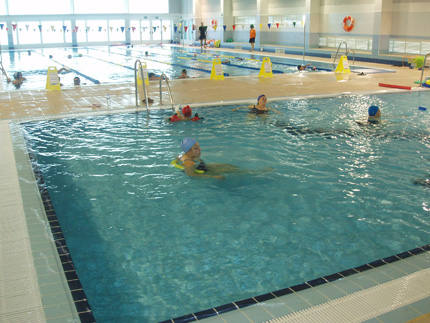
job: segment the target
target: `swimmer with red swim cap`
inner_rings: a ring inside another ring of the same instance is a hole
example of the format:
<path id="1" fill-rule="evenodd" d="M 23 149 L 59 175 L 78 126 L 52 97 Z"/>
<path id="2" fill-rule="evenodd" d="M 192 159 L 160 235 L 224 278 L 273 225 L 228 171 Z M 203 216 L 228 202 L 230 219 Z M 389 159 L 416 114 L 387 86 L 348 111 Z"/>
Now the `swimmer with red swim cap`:
<path id="1" fill-rule="evenodd" d="M 187 121 L 196 121 L 201 120 L 204 118 L 200 118 L 197 113 L 192 118 L 192 110 L 190 106 L 188 105 L 184 107 L 181 109 L 182 114 L 179 112 L 176 113 L 172 116 L 169 119 L 170 122 Z"/>

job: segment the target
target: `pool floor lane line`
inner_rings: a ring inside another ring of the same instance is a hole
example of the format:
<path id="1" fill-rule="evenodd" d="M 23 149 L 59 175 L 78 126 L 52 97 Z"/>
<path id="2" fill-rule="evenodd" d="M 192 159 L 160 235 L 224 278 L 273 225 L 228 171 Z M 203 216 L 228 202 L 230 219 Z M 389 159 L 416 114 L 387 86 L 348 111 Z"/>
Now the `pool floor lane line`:
<path id="1" fill-rule="evenodd" d="M 208 70 L 200 68 L 190 66 L 176 63 L 173 63 L 161 61 L 154 59 L 148 58 L 147 56 L 143 57 L 131 56 L 125 54 L 114 52 L 113 51 L 110 53 L 121 56 L 130 57 L 137 59 L 145 60 L 173 66 L 177 66 L 188 69 L 200 71 L 211 74 L 211 70 Z M 92 49 L 98 51 L 105 52 L 107 51 L 105 51 L 97 49 Z M 224 76 L 230 76 L 229 73 L 224 73 Z M 112 62 L 109 63 L 111 63 L 116 65 L 120 65 L 119 64 Z M 102 59 L 100 59 L 106 62 L 109 62 Z M 91 58 L 99 59 L 94 57 Z"/>
<path id="2" fill-rule="evenodd" d="M 65 68 L 87 79 L 95 84 L 100 84 L 102 83 L 98 80 L 77 70 L 66 65 L 52 58 L 48 58 L 51 60 Z M 44 54 L 36 52 L 38 54 L 42 56 L 47 57 Z"/>

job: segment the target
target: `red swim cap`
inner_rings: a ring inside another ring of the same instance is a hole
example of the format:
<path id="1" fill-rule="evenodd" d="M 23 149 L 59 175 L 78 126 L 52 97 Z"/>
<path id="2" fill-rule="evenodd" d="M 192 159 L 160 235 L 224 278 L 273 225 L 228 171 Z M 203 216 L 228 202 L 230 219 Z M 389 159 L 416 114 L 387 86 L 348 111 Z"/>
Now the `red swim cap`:
<path id="1" fill-rule="evenodd" d="M 181 120 L 180 119 L 176 113 L 175 115 L 174 115 L 168 119 L 172 122 L 176 122 Z"/>
<path id="2" fill-rule="evenodd" d="M 183 107 L 182 110 L 182 114 L 186 117 L 191 117 L 192 113 L 192 110 L 188 104 L 187 106 Z"/>

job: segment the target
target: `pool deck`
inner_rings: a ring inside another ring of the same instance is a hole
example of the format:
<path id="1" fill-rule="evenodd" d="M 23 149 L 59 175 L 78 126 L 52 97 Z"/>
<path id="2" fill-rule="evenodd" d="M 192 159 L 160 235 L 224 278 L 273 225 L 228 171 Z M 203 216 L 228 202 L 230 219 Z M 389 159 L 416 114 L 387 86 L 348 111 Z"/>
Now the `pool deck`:
<path id="1" fill-rule="evenodd" d="M 57 292 L 66 283 L 50 232 L 46 227 L 46 216 L 41 216 L 34 220 L 29 219 L 28 212 L 44 212 L 37 194 L 34 176 L 29 171 L 30 163 L 23 144 L 18 149 L 13 138 L 14 124 L 24 121 L 91 114 L 119 113 L 123 111 L 146 110 L 143 106 L 136 108 L 135 103 L 134 82 L 122 84 L 105 84 L 75 88 L 65 88 L 60 91 L 32 90 L 0 91 L 0 176 L 1 180 L 0 209 L 0 322 L 22 322 L 31 317 L 31 322 L 62 322 L 79 320 L 69 291 Z M 421 72 L 407 68 L 360 62 L 355 65 L 393 70 L 395 73 L 376 73 L 361 76 L 355 73 L 337 75 L 331 72 L 298 72 L 290 74 L 276 74 L 271 78 L 259 78 L 256 74 L 242 77 L 229 77 L 223 80 L 197 79 L 171 80 L 171 86 L 175 105 L 185 105 L 200 106 L 217 104 L 244 104 L 254 102 L 258 95 L 264 93 L 271 100 L 283 98 L 298 98 L 318 96 L 332 96 L 342 94 L 359 94 L 401 92 L 406 90 L 379 87 L 378 83 L 384 83 L 411 86 L 413 90 L 422 90 L 413 82 L 420 79 Z M 258 322 L 276 318 L 272 315 L 268 316 L 260 315 L 266 319 L 257 319 L 255 306 L 247 307 L 247 312 L 236 311 L 208 319 L 219 322 Z M 404 272 L 403 281 L 396 281 L 397 276 L 385 282 L 393 291 L 420 275 L 428 280 L 430 264 L 428 252 L 422 261 L 424 265 Z M 158 81 L 150 81 L 149 95 L 154 101 L 150 108 L 169 108 L 166 87 L 162 88 L 164 105 L 159 104 Z M 315 315 L 319 311 L 324 311 L 320 303 L 318 309 L 301 312 L 303 316 L 284 317 L 272 322 L 296 321 L 301 322 L 306 321 L 303 314 Z M 416 310 L 408 319 L 414 318 L 416 322 L 425 322 L 430 313 Z M 25 177 L 17 169 L 18 160 L 26 164 Z M 54 282 L 45 277 L 44 272 L 51 270 L 56 274 Z M 370 318 L 369 322 L 384 322 L 385 318 L 375 315 Z M 328 60 L 308 56 L 305 60 L 327 62 Z M 288 57 L 297 59 L 297 56 L 270 53 L 270 56 Z M 47 259 L 43 258 L 39 249 L 51 253 Z M 34 237 L 46 237 L 37 242 L 35 248 Z M 34 201 L 31 207 L 27 205 L 29 199 Z M 379 297 L 375 289 L 375 300 Z M 39 228 L 30 227 L 36 223 Z M 430 304 L 429 294 L 428 299 L 426 305 Z M 235 52 L 250 52 L 239 50 Z M 285 314 L 279 313 L 279 317 Z M 380 311 L 375 313 L 384 314 Z"/>

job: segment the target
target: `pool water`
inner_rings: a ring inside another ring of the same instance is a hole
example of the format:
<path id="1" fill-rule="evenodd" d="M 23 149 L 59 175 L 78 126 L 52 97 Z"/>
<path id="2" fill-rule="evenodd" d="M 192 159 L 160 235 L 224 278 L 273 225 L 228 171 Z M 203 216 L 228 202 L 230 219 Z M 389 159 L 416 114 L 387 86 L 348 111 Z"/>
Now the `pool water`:
<path id="1" fill-rule="evenodd" d="M 429 243 L 430 221 L 429 188 L 414 184 L 415 179 L 429 178 L 430 112 L 418 110 L 430 97 L 426 92 L 372 96 L 353 96 L 268 103 L 280 112 L 264 116 L 249 115 L 245 110 L 231 111 L 232 106 L 195 109 L 205 119 L 201 122 L 167 124 L 169 112 L 160 110 L 147 113 L 110 115 L 27 123 L 23 127 L 29 146 L 35 153 L 80 278 L 97 320 L 115 322 L 149 322 L 160 321 L 276 290 L 346 269 Z M 224 180 L 190 178 L 168 164 L 180 153 L 179 144 L 184 136 L 196 137 L 201 146 L 205 163 L 227 163 L 239 166 L 250 173 L 228 174 Z M 354 120 L 363 119 L 370 104 L 380 105 L 385 124 L 360 128 Z"/>
<path id="2" fill-rule="evenodd" d="M 190 78 L 210 78 L 213 58 L 221 58 L 223 70 L 226 76 L 239 76 L 258 75 L 261 64 L 262 56 L 216 51 L 201 51 L 197 49 L 168 46 L 136 46 L 132 47 L 128 46 L 96 46 L 94 47 L 64 48 L 50 48 L 2 52 L 3 65 L 11 78 L 15 72 L 21 71 L 27 80 L 22 84 L 21 89 L 44 89 L 46 84 L 46 75 L 48 66 L 54 66 L 58 69 L 65 66 L 72 70 L 68 73 L 60 74 L 61 82 L 65 87 L 73 87 L 73 78 L 78 75 L 81 79 L 81 86 L 103 83 L 115 83 L 134 82 L 134 63 L 138 59 L 147 64 L 148 71 L 158 74 L 165 73 L 171 80 L 180 77 L 182 69 L 186 69 Z M 272 57 L 272 68 L 275 73 L 297 73 L 297 65 L 302 63 L 302 60 L 289 59 L 276 57 Z M 334 69 L 331 64 L 312 62 L 321 72 Z M 8 83 L 4 80 L 3 88 L 10 90 L 14 89 L 13 85 Z"/>

